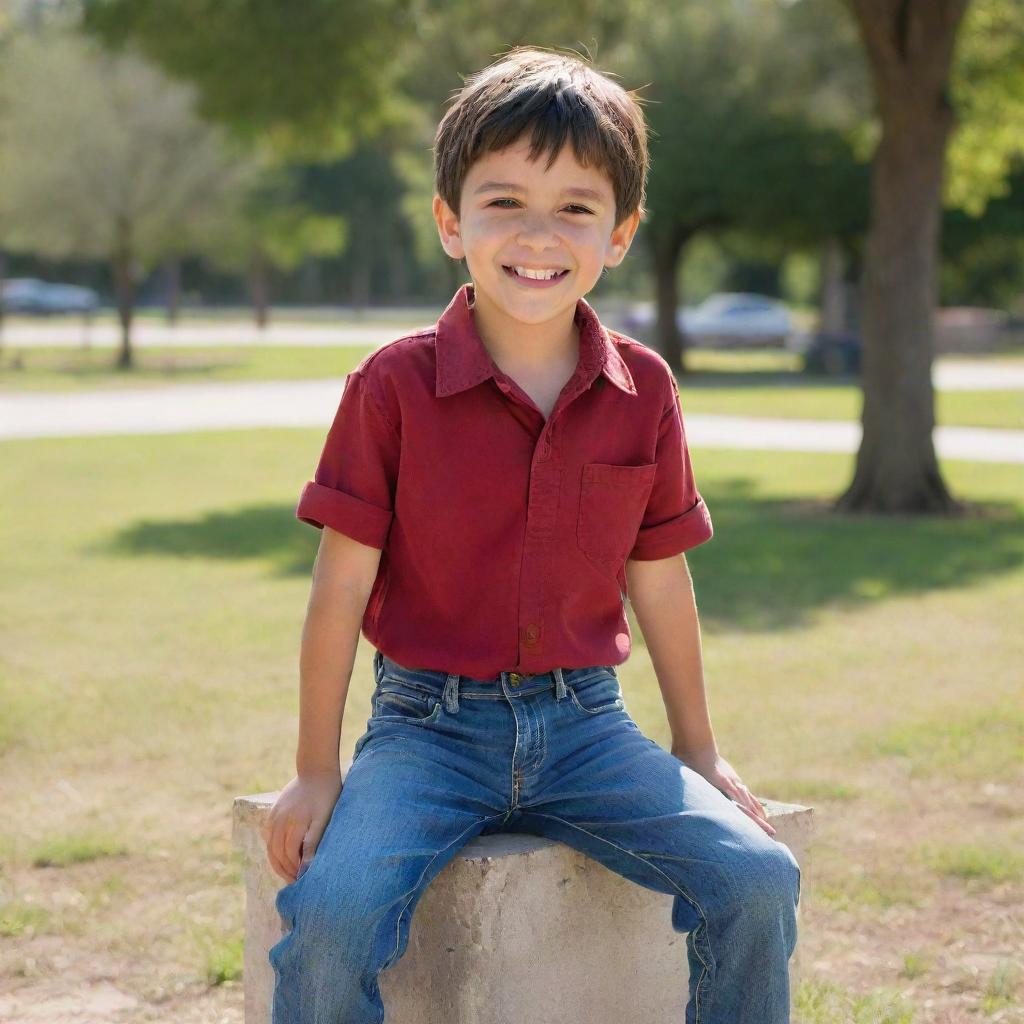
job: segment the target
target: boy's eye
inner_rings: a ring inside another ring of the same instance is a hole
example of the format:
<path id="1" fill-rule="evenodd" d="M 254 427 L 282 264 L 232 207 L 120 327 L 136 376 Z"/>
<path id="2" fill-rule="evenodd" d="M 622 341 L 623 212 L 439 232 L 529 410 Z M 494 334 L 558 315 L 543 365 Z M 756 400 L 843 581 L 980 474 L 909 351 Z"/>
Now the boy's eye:
<path id="1" fill-rule="evenodd" d="M 570 204 L 566 209 L 577 211 L 584 214 L 591 214 L 592 211 L 577 204 Z M 517 201 L 510 199 L 500 199 L 492 201 L 489 205 L 492 206 L 504 203 L 514 203 Z"/>

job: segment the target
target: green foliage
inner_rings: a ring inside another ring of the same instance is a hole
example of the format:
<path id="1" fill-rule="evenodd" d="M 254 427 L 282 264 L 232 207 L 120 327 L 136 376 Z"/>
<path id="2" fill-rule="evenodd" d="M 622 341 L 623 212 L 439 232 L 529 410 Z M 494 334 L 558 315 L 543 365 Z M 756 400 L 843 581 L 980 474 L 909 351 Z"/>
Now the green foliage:
<path id="1" fill-rule="evenodd" d="M 8 42 L 5 62 L 0 70 L 0 183 L 0 216 L 7 226 L 6 247 L 55 258 L 127 259 L 135 271 L 149 269 L 171 254 L 201 246 L 201 239 L 221 227 L 234 196 L 244 193 L 257 169 L 217 130 L 202 122 L 195 114 L 191 89 L 168 80 L 132 53 L 112 59 L 95 44 L 66 29 L 50 26 L 20 33 Z"/>
<path id="2" fill-rule="evenodd" d="M 407 0 L 362 0 L 358 6 L 326 0 L 293 0 L 287 4 L 250 0 L 178 0 L 173 5 L 157 0 L 85 0 L 83 26 L 113 48 L 135 47 L 175 77 L 189 81 L 198 89 L 201 115 L 224 124 L 248 139 L 271 137 L 277 150 L 311 158 L 347 152 L 357 132 L 372 130 L 387 111 L 397 52 L 403 39 L 415 31 L 414 5 Z"/>
<path id="3" fill-rule="evenodd" d="M 962 25 L 951 76 L 951 92 L 960 124 L 948 148 L 944 201 L 947 206 L 959 207 L 977 217 L 991 199 L 1009 194 L 1009 174 L 1024 161 L 1024 57 L 1024 7 L 1019 0 L 972 0 Z"/>
<path id="4" fill-rule="evenodd" d="M 646 110 L 653 130 L 649 229 L 656 237 L 687 237 L 699 231 L 739 226 L 781 255 L 789 246 L 811 244 L 831 234 L 849 234 L 864 229 L 867 209 L 867 174 L 844 134 L 852 114 L 840 110 L 820 77 L 823 50 L 848 71 L 860 70 L 851 42 L 841 38 L 842 22 L 815 21 L 812 32 L 796 20 L 806 13 L 784 11 L 776 4 L 757 2 L 739 8 L 686 2 L 668 7 L 652 3 L 636 31 L 637 39 L 621 49 L 632 77 L 651 82 Z M 817 96 L 810 86 L 814 81 L 822 88 Z"/>

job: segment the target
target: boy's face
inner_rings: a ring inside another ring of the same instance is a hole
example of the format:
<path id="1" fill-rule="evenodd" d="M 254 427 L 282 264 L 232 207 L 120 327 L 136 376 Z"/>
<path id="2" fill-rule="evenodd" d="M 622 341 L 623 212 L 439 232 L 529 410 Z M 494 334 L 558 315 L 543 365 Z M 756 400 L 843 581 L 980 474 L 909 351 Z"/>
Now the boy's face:
<path id="1" fill-rule="evenodd" d="M 603 268 L 619 265 L 627 251 L 640 221 L 639 210 L 616 226 L 614 190 L 610 178 L 601 170 L 579 164 L 569 142 L 565 145 L 550 169 L 545 171 L 546 152 L 535 163 L 528 160 L 529 140 L 525 138 L 502 150 L 486 154 L 471 167 L 464 181 L 458 215 L 436 194 L 432 206 L 444 250 L 453 258 L 466 258 L 476 297 L 512 319 L 536 325 L 575 311 L 577 300 L 587 294 L 600 278 Z M 510 269 L 516 266 L 532 269 L 566 271 L 558 279 L 549 281 L 525 280 Z M 574 189 L 589 190 L 589 194 L 572 194 Z"/>

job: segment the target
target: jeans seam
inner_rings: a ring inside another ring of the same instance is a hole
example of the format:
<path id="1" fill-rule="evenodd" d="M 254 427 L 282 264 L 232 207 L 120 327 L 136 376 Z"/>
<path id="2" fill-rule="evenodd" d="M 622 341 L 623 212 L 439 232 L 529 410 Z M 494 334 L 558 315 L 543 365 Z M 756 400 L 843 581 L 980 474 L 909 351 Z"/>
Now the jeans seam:
<path id="1" fill-rule="evenodd" d="M 396 943 L 394 949 L 380 969 L 382 971 L 391 966 L 397 956 L 401 941 L 401 922 L 424 877 L 436 859 L 458 842 L 464 835 L 482 822 L 491 821 L 501 816 L 500 813 L 476 820 L 446 846 L 435 853 L 424 867 L 419 877 L 411 890 L 405 894 L 406 900 L 399 913 L 396 923 Z"/>
<path id="2" fill-rule="evenodd" d="M 713 959 L 714 954 L 710 947 L 708 923 L 706 914 L 696 899 L 656 865 L 628 849 L 616 843 L 557 816 L 533 811 L 529 813 L 559 822 L 603 842 L 651 867 L 665 878 L 668 883 L 685 899 L 690 902 L 700 915 L 705 929 L 705 941 Z M 701 1024 L 702 1019 L 700 996 L 702 983 L 709 977 L 710 967 L 701 954 L 695 941 L 694 949 L 702 965 L 703 970 L 695 986 L 695 1024 Z"/>

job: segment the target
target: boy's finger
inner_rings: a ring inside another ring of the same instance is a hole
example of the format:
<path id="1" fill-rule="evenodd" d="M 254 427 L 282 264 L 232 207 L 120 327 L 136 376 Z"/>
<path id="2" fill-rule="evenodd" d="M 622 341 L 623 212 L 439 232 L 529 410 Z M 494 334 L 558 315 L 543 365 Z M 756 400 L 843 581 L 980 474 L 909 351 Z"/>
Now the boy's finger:
<path id="1" fill-rule="evenodd" d="M 301 850 L 305 828 L 297 822 L 292 822 L 289 826 L 285 836 L 282 858 L 289 866 L 294 876 L 301 859 Z"/>
<path id="2" fill-rule="evenodd" d="M 287 881 L 289 880 L 288 872 L 284 868 L 274 853 L 268 847 L 268 859 L 275 874 Z"/>

